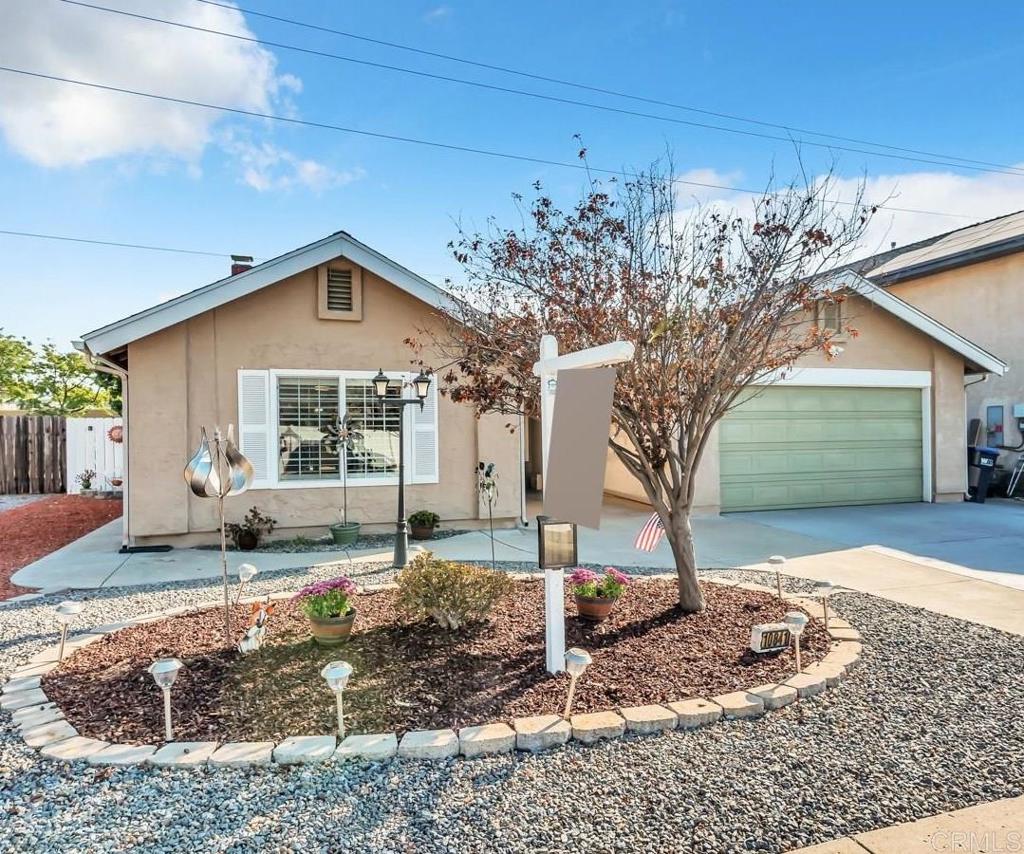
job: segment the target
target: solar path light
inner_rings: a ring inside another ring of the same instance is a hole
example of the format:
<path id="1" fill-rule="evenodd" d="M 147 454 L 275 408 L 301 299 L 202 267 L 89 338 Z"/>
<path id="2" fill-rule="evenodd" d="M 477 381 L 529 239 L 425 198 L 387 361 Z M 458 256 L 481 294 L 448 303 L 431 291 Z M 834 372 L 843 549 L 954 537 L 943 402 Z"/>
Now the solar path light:
<path id="1" fill-rule="evenodd" d="M 344 740 L 345 734 L 343 702 L 343 692 L 346 686 L 347 682 L 353 671 L 352 667 L 348 662 L 337 660 L 329 663 L 322 669 L 321 675 L 325 680 L 330 690 L 334 692 L 336 698 L 339 738 Z"/>
<path id="2" fill-rule="evenodd" d="M 64 652 L 67 635 L 70 624 L 76 616 L 82 613 L 84 609 L 84 603 L 73 601 L 66 601 L 59 604 L 55 610 L 56 617 L 61 626 L 61 631 L 58 662 L 62 661 Z"/>
<path id="3" fill-rule="evenodd" d="M 249 563 L 244 563 L 239 565 L 237 572 L 239 579 L 239 585 L 235 599 L 235 604 L 239 603 L 245 584 L 258 574 L 257 567 Z"/>
<path id="4" fill-rule="evenodd" d="M 784 621 L 793 636 L 795 651 L 797 673 L 802 672 L 801 657 L 800 637 L 808 621 L 807 615 L 799 611 L 794 611 L 786 613 Z"/>
<path id="5" fill-rule="evenodd" d="M 828 631 L 829 623 L 829 598 L 835 591 L 835 585 L 830 581 L 824 580 L 815 583 L 814 588 L 815 594 L 821 598 L 823 609 L 824 628 Z"/>
<path id="6" fill-rule="evenodd" d="M 565 655 L 565 669 L 570 676 L 570 683 L 563 718 L 569 718 L 577 681 L 592 661 L 591 655 L 583 649 L 574 647 L 568 650 Z"/>
<path id="7" fill-rule="evenodd" d="M 171 718 L 171 707 L 170 690 L 177 677 L 179 671 L 183 666 L 182 662 L 175 658 L 163 658 L 153 662 L 148 669 L 158 687 L 162 689 L 164 706 L 165 739 L 168 743 L 173 740 L 173 732 Z"/>
<path id="8" fill-rule="evenodd" d="M 774 569 L 776 577 L 777 593 L 780 602 L 783 598 L 783 594 L 781 576 L 781 570 L 786 562 L 786 558 L 780 555 L 775 555 L 768 558 L 768 562 Z"/>

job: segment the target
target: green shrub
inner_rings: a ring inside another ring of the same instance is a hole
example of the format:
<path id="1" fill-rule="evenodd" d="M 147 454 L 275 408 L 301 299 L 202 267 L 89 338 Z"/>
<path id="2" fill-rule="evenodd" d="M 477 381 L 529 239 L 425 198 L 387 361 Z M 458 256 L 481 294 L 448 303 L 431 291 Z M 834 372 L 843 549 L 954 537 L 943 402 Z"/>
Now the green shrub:
<path id="1" fill-rule="evenodd" d="M 455 630 L 471 622 L 484 619 L 497 602 L 508 593 L 513 583 L 505 573 L 433 557 L 433 553 L 425 552 L 414 559 L 398 576 L 398 606 L 415 619 L 430 618 L 442 628 Z"/>
<path id="2" fill-rule="evenodd" d="M 434 528 L 440 523 L 440 518 L 438 514 L 428 510 L 418 510 L 409 516 L 408 523 L 412 526 Z"/>

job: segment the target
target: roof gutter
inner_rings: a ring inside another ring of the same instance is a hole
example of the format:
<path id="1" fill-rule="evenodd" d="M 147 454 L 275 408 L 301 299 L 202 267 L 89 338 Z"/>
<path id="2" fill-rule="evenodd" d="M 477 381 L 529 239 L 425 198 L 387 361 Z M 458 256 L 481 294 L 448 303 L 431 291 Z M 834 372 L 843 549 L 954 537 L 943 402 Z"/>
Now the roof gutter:
<path id="1" fill-rule="evenodd" d="M 129 393 L 128 370 L 119 366 L 102 356 L 94 354 L 83 340 L 74 340 L 71 345 L 82 354 L 91 367 L 98 371 L 119 377 L 121 383 L 123 448 L 123 486 L 122 537 L 121 552 L 127 552 L 131 547 L 130 520 L 130 465 L 129 442 L 130 437 L 129 426 Z"/>

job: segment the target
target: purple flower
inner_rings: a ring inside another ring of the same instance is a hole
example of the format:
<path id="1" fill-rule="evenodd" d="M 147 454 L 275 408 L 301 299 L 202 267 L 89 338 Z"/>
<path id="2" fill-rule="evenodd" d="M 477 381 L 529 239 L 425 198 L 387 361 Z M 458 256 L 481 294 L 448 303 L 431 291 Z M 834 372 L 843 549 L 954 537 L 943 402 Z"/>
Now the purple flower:
<path id="1" fill-rule="evenodd" d="M 625 585 L 631 583 L 632 579 L 616 568 L 608 566 L 604 568 L 605 574 L 613 579 L 616 583 Z"/>
<path id="2" fill-rule="evenodd" d="M 346 576 L 340 576 L 332 579 L 312 583 L 301 589 L 292 599 L 293 602 L 308 598 L 326 595 L 336 591 L 347 595 L 353 595 L 356 591 L 356 584 Z"/>
<path id="3" fill-rule="evenodd" d="M 572 584 L 580 585 L 598 581 L 598 577 L 595 573 L 588 569 L 580 567 L 574 570 L 567 580 Z"/>

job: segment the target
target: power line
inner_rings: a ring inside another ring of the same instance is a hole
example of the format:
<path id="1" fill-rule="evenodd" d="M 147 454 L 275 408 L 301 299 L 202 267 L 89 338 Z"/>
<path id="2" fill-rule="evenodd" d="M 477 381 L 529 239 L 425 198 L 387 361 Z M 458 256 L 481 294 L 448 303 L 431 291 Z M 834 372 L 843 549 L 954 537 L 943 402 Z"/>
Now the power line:
<path id="1" fill-rule="evenodd" d="M 786 142 L 889 159 L 989 173 L 1024 177 L 1024 171 L 1012 166 L 1001 166 L 997 168 L 884 152 L 725 126 L 644 112 L 587 101 L 578 100 L 412 69 L 406 67 L 356 58 L 335 53 L 218 30 L 76 0 L 60 0 L 66 4 L 191 31 L 204 33 L 245 42 L 422 78 L 468 86 L 481 89 L 637 118 L 646 119 L 759 139 Z"/>
<path id="2" fill-rule="evenodd" d="M 636 179 L 641 177 L 638 173 L 592 166 L 586 163 L 556 160 L 417 138 L 367 130 L 234 107 L 211 104 L 194 100 L 152 93 L 4 66 L 0 66 L 0 72 L 75 85 L 88 88 L 250 117 L 270 120 L 288 124 L 338 132 L 438 149 L 527 163 L 565 168 Z M 760 196 L 762 190 L 674 178 L 669 178 L 669 183 Z M 912 213 L 970 219 L 967 215 L 885 205 L 876 206 L 895 212 Z M 827 200 L 836 205 L 855 206 L 855 203 L 841 200 Z"/>
<path id="3" fill-rule="evenodd" d="M 385 40 L 263 12 L 217 0 L 193 0 L 204 5 L 219 7 L 264 19 L 403 51 L 521 77 L 616 97 L 729 120 L 782 130 L 788 133 L 802 133 L 862 145 L 868 145 L 900 152 L 1006 169 L 1016 168 L 1011 165 L 877 142 L 861 138 L 846 136 L 780 123 L 775 123 L 734 114 L 686 105 L 536 73 L 501 65 L 493 64 Z"/>
<path id="4" fill-rule="evenodd" d="M 83 238 L 65 235 L 59 235 L 0 229 L 0 235 L 79 243 L 131 249 L 223 258 L 229 257 L 229 253 L 204 251 L 191 249 L 121 242 Z"/>

